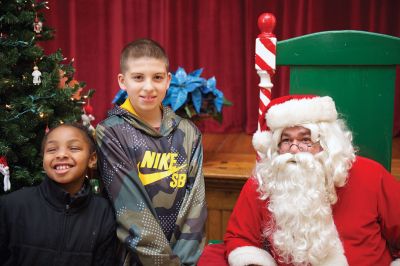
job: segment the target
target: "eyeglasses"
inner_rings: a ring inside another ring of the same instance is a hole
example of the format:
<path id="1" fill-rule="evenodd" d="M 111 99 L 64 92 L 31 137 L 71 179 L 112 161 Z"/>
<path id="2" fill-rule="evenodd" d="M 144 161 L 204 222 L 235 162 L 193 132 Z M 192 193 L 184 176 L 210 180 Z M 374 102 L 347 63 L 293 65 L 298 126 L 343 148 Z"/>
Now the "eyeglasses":
<path id="1" fill-rule="evenodd" d="M 302 152 L 306 151 L 314 145 L 318 143 L 319 142 L 314 143 L 310 140 L 306 139 L 307 140 L 302 140 L 298 142 L 298 144 L 293 143 L 292 141 L 286 140 L 281 141 L 278 145 L 279 148 L 284 152 L 291 151 L 289 150 L 293 147 L 291 146 L 296 146 L 298 150 Z"/>

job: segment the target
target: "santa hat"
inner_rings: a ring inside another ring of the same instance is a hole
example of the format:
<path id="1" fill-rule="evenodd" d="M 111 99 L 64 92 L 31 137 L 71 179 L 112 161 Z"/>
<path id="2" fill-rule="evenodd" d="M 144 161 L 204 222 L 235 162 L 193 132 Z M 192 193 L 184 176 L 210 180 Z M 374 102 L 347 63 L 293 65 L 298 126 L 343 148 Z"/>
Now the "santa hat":
<path id="1" fill-rule="evenodd" d="M 253 140 L 252 140 L 254 148 L 261 154 L 266 154 L 268 148 L 269 148 L 272 138 L 272 134 L 275 130 L 309 123 L 328 122 L 334 122 L 337 118 L 337 113 L 334 101 L 328 96 L 321 97 L 313 95 L 289 95 L 273 99 L 267 106 L 264 112 L 259 115 L 266 120 L 267 130 L 258 130 L 253 136 Z"/>

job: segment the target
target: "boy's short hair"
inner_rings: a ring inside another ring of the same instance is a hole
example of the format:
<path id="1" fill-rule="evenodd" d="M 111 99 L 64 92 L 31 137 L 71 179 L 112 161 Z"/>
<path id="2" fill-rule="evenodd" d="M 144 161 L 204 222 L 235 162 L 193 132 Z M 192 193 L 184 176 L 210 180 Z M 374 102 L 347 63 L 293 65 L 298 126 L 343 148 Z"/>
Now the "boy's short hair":
<path id="1" fill-rule="evenodd" d="M 169 61 L 165 51 L 161 45 L 154 41 L 150 39 L 139 39 L 127 44 L 123 49 L 121 53 L 120 60 L 120 69 L 121 73 L 125 73 L 127 69 L 127 62 L 129 58 L 134 58 L 136 59 L 144 57 L 154 58 L 162 60 L 165 62 L 167 71 L 168 73 L 169 65 Z"/>
<path id="2" fill-rule="evenodd" d="M 43 157 L 44 151 L 44 147 L 47 140 L 49 134 L 54 130 L 59 127 L 63 126 L 72 127 L 77 129 L 80 130 L 87 139 L 90 148 L 90 152 L 96 152 L 96 146 L 94 138 L 89 129 L 81 124 L 77 123 L 62 123 L 64 124 L 60 124 L 50 129 L 45 135 L 42 141 L 41 146 L 41 154 Z"/>

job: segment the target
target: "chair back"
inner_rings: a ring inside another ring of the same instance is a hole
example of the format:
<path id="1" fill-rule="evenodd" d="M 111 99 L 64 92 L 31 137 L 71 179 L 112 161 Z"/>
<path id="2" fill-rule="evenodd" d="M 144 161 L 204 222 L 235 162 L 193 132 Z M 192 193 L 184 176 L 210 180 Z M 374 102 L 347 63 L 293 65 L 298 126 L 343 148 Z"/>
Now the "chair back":
<path id="1" fill-rule="evenodd" d="M 339 113 L 347 122 L 348 127 L 353 133 L 353 140 L 355 145 L 359 150 L 360 155 L 376 160 L 390 171 L 392 152 L 392 139 L 396 70 L 396 65 L 400 65 L 400 38 L 386 35 L 361 31 L 346 30 L 342 31 L 331 31 L 315 33 L 277 42 L 276 52 L 276 64 L 289 66 L 290 72 L 290 94 L 302 94 L 329 95 L 334 99 Z"/>

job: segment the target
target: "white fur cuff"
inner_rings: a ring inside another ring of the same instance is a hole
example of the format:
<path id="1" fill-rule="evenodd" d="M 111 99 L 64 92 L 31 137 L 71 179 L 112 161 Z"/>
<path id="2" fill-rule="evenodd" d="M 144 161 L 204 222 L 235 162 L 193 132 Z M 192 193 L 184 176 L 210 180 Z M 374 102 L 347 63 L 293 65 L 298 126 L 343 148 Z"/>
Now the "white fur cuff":
<path id="1" fill-rule="evenodd" d="M 390 266 L 400 266 L 400 258 L 397 259 L 391 262 Z"/>
<path id="2" fill-rule="evenodd" d="M 239 247 L 235 249 L 230 253 L 228 257 L 228 261 L 230 266 L 242 266 L 246 265 L 253 264 L 264 266 L 276 266 L 276 263 L 272 256 L 265 250 L 252 246 L 245 246 L 243 247 Z"/>

